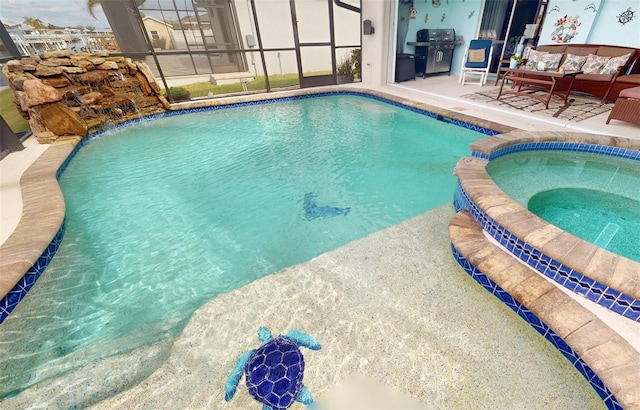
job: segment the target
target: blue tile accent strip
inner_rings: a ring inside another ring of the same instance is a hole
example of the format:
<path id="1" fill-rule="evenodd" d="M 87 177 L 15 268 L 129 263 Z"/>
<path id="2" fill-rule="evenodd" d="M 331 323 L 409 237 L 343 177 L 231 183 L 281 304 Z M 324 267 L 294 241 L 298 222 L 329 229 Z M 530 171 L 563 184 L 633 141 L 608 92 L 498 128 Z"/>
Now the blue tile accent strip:
<path id="1" fill-rule="evenodd" d="M 362 92 L 346 91 L 333 91 L 296 96 L 273 98 L 257 101 L 237 103 L 208 107 L 171 111 L 134 119 L 117 124 L 107 130 L 100 130 L 82 139 L 58 169 L 55 177 L 59 179 L 79 150 L 94 139 L 103 135 L 109 130 L 118 129 L 156 119 L 199 112 L 210 111 L 264 104 L 290 101 L 327 96 L 342 95 L 350 95 L 364 97 L 389 104 L 455 125 L 476 131 L 489 136 L 498 134 L 500 132 L 447 117 L 425 110 L 405 105 L 401 103 L 377 96 Z M 57 250 L 64 234 L 64 221 L 62 226 L 52 242 L 39 259 L 12 290 L 0 301 L 0 325 L 26 294 L 45 269 Z"/>
<path id="2" fill-rule="evenodd" d="M 493 160 L 505 155 L 518 152 L 529 151 L 541 151 L 545 150 L 554 151 L 563 151 L 584 152 L 622 158 L 640 161 L 640 151 L 625 148 L 593 144 L 574 142 L 549 141 L 545 142 L 535 142 L 511 145 L 507 147 L 499 149 L 489 154 L 473 151 L 472 156 L 490 160 Z"/>
<path id="3" fill-rule="evenodd" d="M 454 195 L 454 204 L 457 212 L 461 209 L 467 209 L 473 217 L 487 232 L 513 255 L 541 273 L 563 286 L 586 297 L 590 300 L 636 322 L 640 322 L 640 300 L 633 298 L 594 280 L 572 269 L 558 261 L 551 258 L 516 236 L 487 215 L 469 196 L 459 182 Z"/>
<path id="4" fill-rule="evenodd" d="M 474 266 L 459 253 L 453 244 L 451 244 L 452 252 L 456 260 L 465 271 L 484 288 L 508 306 L 543 336 L 566 357 L 591 385 L 604 402 L 608 409 L 617 410 L 623 409 L 615 397 L 596 374 L 568 344 L 532 312 Z"/>
<path id="5" fill-rule="evenodd" d="M 62 225 L 47 248 L 36 262 L 13 288 L 8 293 L 5 297 L 0 300 L 0 324 L 3 322 L 25 296 L 46 268 L 61 244 L 65 229 L 64 220 Z"/>

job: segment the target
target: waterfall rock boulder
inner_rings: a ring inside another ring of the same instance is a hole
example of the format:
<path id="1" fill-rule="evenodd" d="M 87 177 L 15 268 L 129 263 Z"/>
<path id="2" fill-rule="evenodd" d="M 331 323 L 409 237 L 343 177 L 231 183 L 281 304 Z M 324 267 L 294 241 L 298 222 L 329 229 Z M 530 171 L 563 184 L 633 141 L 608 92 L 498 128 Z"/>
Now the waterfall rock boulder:
<path id="1" fill-rule="evenodd" d="M 78 81 L 81 83 L 87 83 L 92 84 L 101 82 L 107 79 L 110 74 L 105 71 L 99 71 L 95 70 L 93 71 L 89 71 L 83 74 L 78 77 Z"/>
<path id="2" fill-rule="evenodd" d="M 163 96 L 153 74 L 145 62 L 137 61 L 120 56 L 110 56 L 108 52 L 98 53 L 71 53 L 67 50 L 58 50 L 6 62 L 1 68 L 14 94 L 14 101 L 23 117 L 29 121 L 30 128 L 40 143 L 52 143 L 58 136 L 75 135 L 84 137 L 95 131 L 130 120 L 163 112 L 170 109 L 170 104 Z"/>
<path id="3" fill-rule="evenodd" d="M 62 98 L 62 94 L 55 88 L 45 84 L 39 80 L 35 79 L 28 79 L 23 82 L 22 87 L 23 92 L 17 95 L 20 106 L 23 111 L 27 111 L 30 107 L 46 103 L 60 101 Z"/>
<path id="4" fill-rule="evenodd" d="M 144 63 L 136 63 L 138 70 L 142 74 L 153 91 L 160 95 L 161 90 L 155 79 L 155 78 L 149 67 Z"/>
<path id="5" fill-rule="evenodd" d="M 43 125 L 52 132 L 57 135 L 79 135 L 85 137 L 88 133 L 88 127 L 86 122 L 75 112 L 71 108 L 60 102 L 49 104 L 33 109 L 37 112 L 36 116 L 39 117 Z"/>
<path id="6" fill-rule="evenodd" d="M 45 78 L 41 79 L 42 83 L 49 86 L 56 88 L 63 88 L 69 86 L 71 83 L 69 79 L 65 77 L 61 76 L 59 77 L 55 77 Z"/>
<path id="7" fill-rule="evenodd" d="M 50 58 L 52 59 L 41 60 L 40 65 L 52 67 L 68 65 L 72 63 L 71 62 L 70 58 Z"/>
<path id="8" fill-rule="evenodd" d="M 42 65 L 38 65 L 35 71 L 35 75 L 38 77 L 43 77 L 50 76 L 59 75 L 63 73 L 63 68 L 58 66 L 52 67 Z"/>
<path id="9" fill-rule="evenodd" d="M 105 70 L 117 70 L 118 68 L 118 64 L 114 61 L 106 61 L 104 62 L 96 65 L 96 69 Z"/>

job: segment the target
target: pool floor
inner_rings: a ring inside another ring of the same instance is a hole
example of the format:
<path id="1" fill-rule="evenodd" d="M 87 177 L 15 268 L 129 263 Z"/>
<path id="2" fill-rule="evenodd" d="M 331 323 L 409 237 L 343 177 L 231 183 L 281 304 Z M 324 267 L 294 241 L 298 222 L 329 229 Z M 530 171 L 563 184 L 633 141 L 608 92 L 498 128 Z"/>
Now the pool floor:
<path id="1" fill-rule="evenodd" d="M 217 297 L 196 312 L 172 347 L 166 362 L 145 380 L 131 380 L 131 389 L 112 397 L 107 397 L 94 408 L 188 408 L 251 409 L 260 407 L 247 393 L 242 381 L 234 399 L 227 404 L 224 400 L 224 384 L 239 355 L 258 346 L 257 331 L 260 326 L 267 326 L 275 335 L 295 328 L 313 335 L 323 345 L 320 351 L 302 349 L 306 364 L 304 381 L 320 405 L 340 386 L 352 386 L 351 380 L 360 376 L 376 381 L 398 395 L 422 403 L 424 408 L 535 408 L 596 409 L 605 407 L 589 384 L 557 350 L 512 311 L 475 283 L 457 264 L 451 255 L 447 224 L 453 214 L 452 205 L 448 204 L 392 227 L 378 232 L 279 273 L 262 278 L 242 288 Z M 124 382 L 133 365 L 146 365 L 162 357 L 160 345 L 156 352 L 138 351 L 118 361 L 98 363 L 60 380 L 41 385 L 3 403 L 14 407 L 46 405 L 50 408 L 67 408 L 71 402 L 81 403 Z"/>

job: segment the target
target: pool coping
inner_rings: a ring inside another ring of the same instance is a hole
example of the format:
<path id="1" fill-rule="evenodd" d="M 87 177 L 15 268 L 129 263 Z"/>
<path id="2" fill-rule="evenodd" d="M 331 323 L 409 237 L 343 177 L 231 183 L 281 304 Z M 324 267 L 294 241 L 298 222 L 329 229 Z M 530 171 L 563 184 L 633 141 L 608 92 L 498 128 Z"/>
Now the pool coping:
<path id="1" fill-rule="evenodd" d="M 640 409 L 640 392 L 637 387 L 640 383 L 640 353 L 600 318 L 566 294 L 556 285 L 545 279 L 498 246 L 490 242 L 485 235 L 482 228 L 467 210 L 461 210 L 450 220 L 449 229 L 453 255 L 464 270 L 481 286 L 513 310 L 565 356 L 592 386 L 609 409 Z"/>
<path id="2" fill-rule="evenodd" d="M 543 150 L 599 153 L 619 157 L 640 160 L 640 141 L 625 138 L 569 132 L 533 132 L 517 130 L 498 136 L 489 137 L 471 144 L 472 158 L 464 158 L 459 161 L 454 170 L 460 181 L 459 189 L 463 196 L 467 196 L 472 206 L 471 213 L 496 240 L 508 248 L 522 254 L 523 262 L 534 253 L 540 261 L 530 261 L 530 265 L 570 289 L 635 321 L 640 323 L 640 263 L 592 244 L 566 232 L 538 217 L 511 198 L 494 183 L 485 168 L 489 161 L 511 152 L 527 150 Z M 466 202 L 465 198 L 457 198 L 461 202 Z"/>

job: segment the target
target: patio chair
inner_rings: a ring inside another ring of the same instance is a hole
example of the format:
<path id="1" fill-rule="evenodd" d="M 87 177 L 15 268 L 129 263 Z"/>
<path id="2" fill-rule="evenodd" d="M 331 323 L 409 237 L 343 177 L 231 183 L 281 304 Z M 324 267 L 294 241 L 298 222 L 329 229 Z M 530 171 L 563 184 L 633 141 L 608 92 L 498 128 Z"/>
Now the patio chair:
<path id="1" fill-rule="evenodd" d="M 640 87 L 633 87 L 621 91 L 606 121 L 607 125 L 613 119 L 628 122 L 633 124 L 640 125 Z"/>
<path id="2" fill-rule="evenodd" d="M 462 85 L 469 84 L 484 85 L 486 82 L 490 67 L 493 49 L 492 44 L 492 40 L 477 40 L 471 40 L 462 60 L 459 81 Z M 470 82 L 467 80 L 467 76 L 474 76 L 479 77 L 477 82 Z"/>

